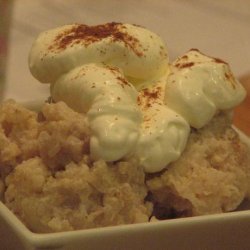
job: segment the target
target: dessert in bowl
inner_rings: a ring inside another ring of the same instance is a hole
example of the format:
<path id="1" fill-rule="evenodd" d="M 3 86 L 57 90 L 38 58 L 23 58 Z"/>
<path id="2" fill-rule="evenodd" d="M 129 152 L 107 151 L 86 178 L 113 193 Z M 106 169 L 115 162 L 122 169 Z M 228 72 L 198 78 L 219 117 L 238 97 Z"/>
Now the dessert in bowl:
<path id="1" fill-rule="evenodd" d="M 29 64 L 32 75 L 41 82 L 50 84 L 51 94 L 50 100 L 40 106 L 38 113 L 12 101 L 7 101 L 1 105 L 0 120 L 1 151 L 0 160 L 2 199 L 5 206 L 21 220 L 29 230 L 36 234 L 46 234 L 51 239 L 59 232 L 73 231 L 67 235 L 89 234 L 87 229 L 96 228 L 98 235 L 117 230 L 121 233 L 138 230 L 138 234 L 159 230 L 164 233 L 161 220 L 169 223 L 168 227 L 175 227 L 181 221 L 170 219 L 184 217 L 193 217 L 183 220 L 195 223 L 199 217 L 192 216 L 204 215 L 199 220 L 208 223 L 207 215 L 233 211 L 237 209 L 243 201 L 249 198 L 249 148 L 244 140 L 232 126 L 232 109 L 245 98 L 245 90 L 233 75 L 227 63 L 217 58 L 206 56 L 196 49 L 192 49 L 170 64 L 164 42 L 154 33 L 136 25 L 116 23 L 109 23 L 92 27 L 78 24 L 68 25 L 44 32 L 35 40 L 30 53 Z M 235 214 L 224 218 L 236 219 Z M 210 217 L 210 222 L 221 217 Z M 127 226 L 111 227 L 126 224 L 134 224 Z"/>

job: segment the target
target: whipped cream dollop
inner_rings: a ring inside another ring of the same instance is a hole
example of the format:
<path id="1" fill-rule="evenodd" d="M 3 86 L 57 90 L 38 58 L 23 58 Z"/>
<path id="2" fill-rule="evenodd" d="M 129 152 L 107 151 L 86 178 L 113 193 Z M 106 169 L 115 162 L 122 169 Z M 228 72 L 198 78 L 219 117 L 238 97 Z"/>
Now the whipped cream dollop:
<path id="1" fill-rule="evenodd" d="M 231 109 L 240 103 L 246 97 L 246 91 L 238 81 L 234 77 L 228 64 L 220 59 L 209 57 L 203 54 L 196 49 L 192 49 L 173 63 L 171 68 L 171 72 L 167 80 L 167 84 L 165 96 L 165 101 L 167 105 L 185 118 L 193 128 L 201 128 L 209 122 L 218 110 L 226 110 Z"/>
<path id="2" fill-rule="evenodd" d="M 135 155 L 140 161 L 146 172 L 152 173 L 160 171 L 170 163 L 178 159 L 185 148 L 190 131 L 190 126 L 199 128 L 207 124 L 217 111 L 231 109 L 243 100 L 245 93 L 243 88 L 233 76 L 228 64 L 218 59 L 205 56 L 197 50 L 192 50 L 178 59 L 170 66 L 166 47 L 160 37 L 148 30 L 136 25 L 116 23 L 108 23 L 103 25 L 91 26 L 79 24 L 67 25 L 41 33 L 33 45 L 29 57 L 30 70 L 34 77 L 43 83 L 51 83 L 51 96 L 54 101 L 63 101 L 75 111 L 86 113 L 91 130 L 90 147 L 91 156 L 95 159 L 102 159 L 108 161 L 115 161 L 127 156 Z"/>
<path id="3" fill-rule="evenodd" d="M 127 155 L 136 154 L 147 172 L 153 172 L 163 169 L 168 163 L 176 159 L 182 151 L 188 136 L 189 127 L 181 117 L 177 118 L 178 114 L 168 109 L 163 103 L 162 90 L 160 100 L 155 99 L 155 104 L 150 108 L 146 109 L 137 103 L 140 98 L 141 105 L 145 99 L 145 88 L 140 94 L 130 82 L 138 87 L 150 85 L 159 78 L 167 74 L 169 61 L 166 47 L 160 37 L 148 30 L 136 25 L 115 23 L 109 23 L 104 25 L 90 26 L 78 24 L 68 25 L 41 33 L 33 45 L 29 57 L 29 64 L 31 72 L 35 78 L 42 82 L 51 84 L 51 95 L 54 101 L 63 101 L 76 111 L 86 113 L 91 128 L 90 151 L 93 158 L 111 161 L 118 160 Z M 152 115 L 155 117 L 150 124 L 148 120 L 141 118 Z M 181 126 L 185 127 L 184 132 L 179 131 Z M 161 114 L 157 114 L 157 110 L 162 110 Z M 150 145 L 154 145 L 154 149 L 149 149 Z M 163 121 L 161 115 L 165 116 Z M 167 141 L 163 140 L 168 137 Z"/>
<path id="4" fill-rule="evenodd" d="M 186 145 L 190 130 L 190 126 L 184 118 L 164 104 L 166 81 L 165 77 L 158 81 L 153 85 L 143 89 L 139 93 L 138 100 L 138 104 L 143 115 L 143 121 L 141 124 L 141 133 L 136 150 L 136 153 L 140 160 L 146 172 L 154 173 L 160 171 L 165 168 L 167 164 L 178 159 L 183 151 Z"/>
<path id="5" fill-rule="evenodd" d="M 163 42 L 159 36 L 152 32 L 142 27 L 136 25 L 117 23 L 108 23 L 103 25 L 89 26 L 82 24 L 77 24 L 67 25 L 41 33 L 33 44 L 29 57 L 29 62 L 30 70 L 34 77 L 43 83 L 53 83 L 63 74 L 80 65 L 91 63 L 105 63 L 122 69 L 125 76 L 133 81 L 139 81 L 148 80 L 157 76 L 164 74 L 167 68 L 168 60 L 167 50 Z"/>
<path id="6" fill-rule="evenodd" d="M 141 113 L 137 105 L 137 91 L 124 77 L 122 73 L 116 68 L 103 65 L 91 64 L 87 64 L 74 68 L 68 73 L 61 76 L 51 87 L 51 94 L 54 101 L 64 101 L 68 106 L 77 111 L 87 113 L 87 115 L 92 132 L 90 142 L 90 149 L 92 156 L 96 159 L 104 159 L 107 161 L 115 161 L 126 155 L 130 154 L 134 149 L 138 140 L 139 134 L 139 128 L 141 121 Z"/>

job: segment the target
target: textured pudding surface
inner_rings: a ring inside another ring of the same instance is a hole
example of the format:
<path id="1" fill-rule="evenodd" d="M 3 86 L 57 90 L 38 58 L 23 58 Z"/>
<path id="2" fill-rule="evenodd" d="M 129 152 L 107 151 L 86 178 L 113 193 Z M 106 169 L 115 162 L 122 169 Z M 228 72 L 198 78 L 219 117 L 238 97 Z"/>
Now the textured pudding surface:
<path id="1" fill-rule="evenodd" d="M 152 215 L 161 219 L 171 216 L 170 210 L 175 212 L 178 216 L 189 216 L 231 211 L 237 208 L 240 203 L 249 195 L 249 163 L 247 147 L 241 143 L 237 134 L 231 127 L 231 121 L 227 115 L 223 114 L 218 115 L 203 129 L 192 131 L 183 154 L 177 161 L 169 165 L 168 170 L 155 174 L 145 174 L 143 168 L 135 157 L 130 157 L 112 163 L 108 163 L 102 160 L 96 161 L 92 160 L 89 151 L 89 128 L 85 115 L 77 113 L 61 102 L 54 104 L 44 104 L 40 112 L 36 113 L 21 106 L 11 100 L 1 105 L 0 116 L 0 153 L 0 165 L 2 192 L 3 201 L 10 210 L 14 212 L 29 229 L 37 233 L 66 231 L 123 224 L 130 224 L 150 221 Z"/>
<path id="2" fill-rule="evenodd" d="M 241 142 L 237 133 L 231 128 L 231 118 L 225 114 L 219 114 L 213 118 L 211 122 L 203 128 L 198 130 L 193 130 L 190 135 L 186 148 L 181 157 L 175 162 L 169 165 L 168 169 L 159 176 L 148 179 L 147 186 L 152 193 L 153 201 L 156 205 L 156 210 L 160 212 L 159 217 L 168 216 L 167 211 L 173 209 L 177 215 L 189 216 L 219 213 L 235 210 L 245 197 L 249 197 L 250 186 L 249 183 L 249 175 L 250 171 L 249 166 L 250 161 L 249 154 L 249 148 Z"/>
<path id="3" fill-rule="evenodd" d="M 1 128 L 0 161 L 2 180 L 5 184 L 3 199 L 6 205 L 34 232 L 54 232 L 123 224 L 128 224 L 148 221 L 153 207 L 144 201 L 147 191 L 144 181 L 144 175 L 143 168 L 137 164 L 135 159 L 113 163 L 107 163 L 103 161 L 91 161 L 89 154 L 89 132 L 85 117 L 68 108 L 64 103 L 46 104 L 39 114 L 28 110 L 13 102 L 8 102 L 2 105 L 0 113 Z"/>

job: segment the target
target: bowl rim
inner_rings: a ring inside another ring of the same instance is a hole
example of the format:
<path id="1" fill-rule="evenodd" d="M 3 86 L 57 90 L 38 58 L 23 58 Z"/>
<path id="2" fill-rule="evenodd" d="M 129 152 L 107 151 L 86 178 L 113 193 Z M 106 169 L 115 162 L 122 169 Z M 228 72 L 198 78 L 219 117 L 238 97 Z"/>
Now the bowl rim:
<path id="1" fill-rule="evenodd" d="M 49 240 L 49 241 L 54 242 L 58 240 L 67 242 L 69 238 L 85 238 L 94 235 L 97 237 L 101 235 L 108 235 L 118 233 L 128 233 L 126 232 L 134 233 L 140 230 L 149 231 L 161 228 L 168 229 L 170 230 L 177 227 L 184 226 L 193 226 L 199 224 L 213 223 L 214 222 L 235 221 L 241 219 L 250 219 L 250 210 L 235 211 L 224 213 L 213 214 L 190 217 L 182 218 L 171 219 L 167 220 L 146 222 L 141 223 L 112 226 L 103 227 L 62 232 L 48 233 L 35 233 L 31 231 L 22 223 L 20 219 L 5 206 L 3 202 L 0 201 L 0 214 L 3 218 L 21 238 L 26 241 L 31 242 L 35 245 L 42 245 Z"/>

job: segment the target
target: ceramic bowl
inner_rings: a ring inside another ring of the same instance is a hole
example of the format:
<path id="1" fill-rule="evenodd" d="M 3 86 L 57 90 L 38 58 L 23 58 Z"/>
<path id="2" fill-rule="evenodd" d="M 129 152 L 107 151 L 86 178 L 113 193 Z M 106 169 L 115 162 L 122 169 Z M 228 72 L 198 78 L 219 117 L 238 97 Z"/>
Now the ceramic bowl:
<path id="1" fill-rule="evenodd" d="M 0 249 L 6 250 L 15 249 L 78 249 L 82 249 L 86 250 L 93 249 L 111 249 L 128 250 L 141 249 L 145 250 L 182 249 L 197 249 L 201 250 L 210 249 L 216 250 L 227 249 L 250 249 L 250 202 L 244 202 L 237 211 L 221 214 L 210 215 L 176 219 L 131 225 L 126 225 L 101 228 L 58 233 L 42 234 L 33 233 L 27 229 L 17 217 L 0 201 Z M 250 139 L 238 130 L 242 140 L 250 146 Z M 39 106 L 34 103 L 28 105 L 35 109 Z"/>

